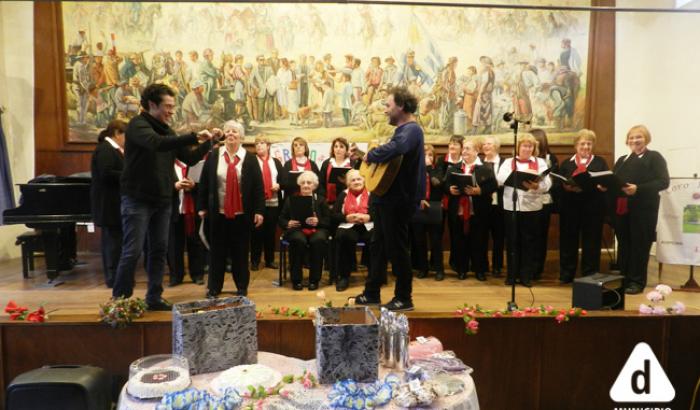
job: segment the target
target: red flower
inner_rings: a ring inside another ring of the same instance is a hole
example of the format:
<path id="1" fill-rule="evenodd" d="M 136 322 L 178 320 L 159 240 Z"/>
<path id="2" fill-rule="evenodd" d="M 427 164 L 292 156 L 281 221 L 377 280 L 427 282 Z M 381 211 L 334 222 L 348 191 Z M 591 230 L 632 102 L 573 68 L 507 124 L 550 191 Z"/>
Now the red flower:
<path id="1" fill-rule="evenodd" d="M 586 316 L 588 312 L 584 309 L 581 310 L 581 315 L 584 316 Z"/>
<path id="2" fill-rule="evenodd" d="M 15 301 L 11 300 L 10 300 L 5 308 L 5 312 L 8 313 L 23 312 L 28 310 L 28 308 L 17 305 Z"/>
<path id="3" fill-rule="evenodd" d="M 43 322 L 45 321 L 44 312 L 43 308 L 41 307 L 36 311 L 32 312 L 28 314 L 27 319 L 28 321 L 33 322 Z"/>
<path id="4" fill-rule="evenodd" d="M 513 316 L 516 317 L 524 317 L 525 315 L 525 313 L 521 311 L 517 310 L 513 312 Z"/>
<path id="5" fill-rule="evenodd" d="M 10 319 L 13 320 L 23 320 L 24 318 L 24 312 L 15 312 L 10 314 Z"/>
<path id="6" fill-rule="evenodd" d="M 566 316 L 562 313 L 559 313 L 555 318 L 558 323 L 561 323 L 566 320 Z"/>
<path id="7" fill-rule="evenodd" d="M 494 317 L 499 318 L 503 316 L 502 312 L 498 311 L 496 311 L 493 315 Z"/>
<path id="8" fill-rule="evenodd" d="M 573 308 L 572 307 L 569 311 L 569 315 L 574 315 L 576 314 L 576 310 Z"/>
<path id="9" fill-rule="evenodd" d="M 479 325 L 478 321 L 474 320 L 472 320 L 467 323 L 467 327 L 472 331 L 474 331 L 474 332 L 478 330 Z"/>

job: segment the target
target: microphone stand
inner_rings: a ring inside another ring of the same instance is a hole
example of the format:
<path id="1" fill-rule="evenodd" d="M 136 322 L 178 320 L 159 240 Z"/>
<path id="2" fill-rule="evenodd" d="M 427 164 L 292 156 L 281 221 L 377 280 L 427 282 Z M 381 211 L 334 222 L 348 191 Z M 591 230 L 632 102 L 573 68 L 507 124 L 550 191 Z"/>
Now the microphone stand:
<path id="1" fill-rule="evenodd" d="M 507 113 L 502 117 L 505 122 L 511 122 L 510 127 L 513 131 L 513 153 L 512 162 L 515 166 L 513 178 L 513 188 L 512 201 L 513 205 L 512 218 L 512 227 L 510 235 L 511 246 L 509 251 L 510 259 L 508 262 L 508 269 L 514 274 L 510 277 L 511 283 L 511 299 L 507 303 L 507 311 L 514 311 L 518 309 L 517 303 L 515 301 L 516 277 L 519 273 L 520 264 L 519 257 L 519 249 L 517 245 L 518 239 L 518 214 L 517 210 L 518 194 L 517 186 L 518 188 L 517 165 L 516 161 L 517 155 L 517 138 L 519 125 L 519 121 L 513 117 L 513 113 Z"/>

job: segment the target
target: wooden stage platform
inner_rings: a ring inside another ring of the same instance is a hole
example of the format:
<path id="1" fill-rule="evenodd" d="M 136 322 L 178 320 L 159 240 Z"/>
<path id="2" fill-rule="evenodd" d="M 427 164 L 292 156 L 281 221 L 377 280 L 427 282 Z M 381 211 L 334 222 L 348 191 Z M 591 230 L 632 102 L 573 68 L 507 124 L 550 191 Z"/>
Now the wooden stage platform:
<path id="1" fill-rule="evenodd" d="M 481 319 L 479 335 L 465 336 L 463 322 L 451 313 L 466 302 L 492 309 L 503 309 L 510 297 L 510 287 L 504 286 L 502 278 L 489 278 L 487 282 L 479 282 L 472 276 L 462 282 L 449 272 L 445 281 L 437 282 L 431 277 L 414 281 L 415 311 L 409 313 L 412 337 L 434 335 L 472 367 L 482 409 L 611 409 L 616 406 L 607 393 L 635 345 L 643 341 L 650 345 L 667 373 L 676 391 L 676 400 L 663 406 L 675 409 L 688 408 L 700 371 L 700 293 L 674 291 L 670 301 L 681 301 L 689 307 L 686 316 L 642 317 L 635 312 L 645 295 L 626 296 L 626 311 L 591 312 L 589 316 L 558 325 L 552 317 Z M 12 300 L 33 309 L 40 303 L 53 312 L 46 324 L 10 323 L 5 313 L 0 320 L 0 381 L 4 387 L 19 373 L 48 364 L 93 364 L 107 369 L 114 376 L 114 388 L 118 389 L 125 380 L 130 362 L 145 355 L 171 352 L 171 315 L 167 312 L 150 313 L 127 329 L 112 329 L 97 322 L 97 308 L 112 294 L 103 284 L 99 254 L 81 254 L 80 259 L 85 263 L 59 277 L 65 282 L 56 288 L 48 287 L 39 262 L 31 278 L 22 280 L 20 260 L 0 263 L 0 304 Z M 288 283 L 281 289 L 272 284 L 278 272 L 269 269 L 251 273 L 249 296 L 263 313 L 258 326 L 259 349 L 302 358 L 314 357 L 314 328 L 310 319 L 287 318 L 269 313 L 269 308 L 282 306 L 306 308 L 321 304 L 314 291 L 293 291 Z M 567 309 L 571 304 L 571 286 L 560 286 L 556 277 L 556 255 L 552 255 L 544 278 L 531 289 L 517 287 L 516 301 L 520 307 L 549 305 Z M 164 297 L 174 303 L 202 298 L 206 287 L 188 283 L 172 288 L 166 287 Z M 336 307 L 361 291 L 365 272 L 354 273 L 350 289 L 339 294 L 332 285 L 321 288 Z M 687 268 L 664 266 L 662 282 L 677 289 L 688 277 Z M 145 274 L 141 270 L 137 276 L 136 296 L 143 297 L 145 290 Z M 649 287 L 658 284 L 658 270 L 652 261 L 649 272 Z M 390 300 L 394 288 L 392 283 L 382 291 L 382 301 Z M 229 274 L 224 285 L 224 291 L 234 291 L 234 284 Z"/>

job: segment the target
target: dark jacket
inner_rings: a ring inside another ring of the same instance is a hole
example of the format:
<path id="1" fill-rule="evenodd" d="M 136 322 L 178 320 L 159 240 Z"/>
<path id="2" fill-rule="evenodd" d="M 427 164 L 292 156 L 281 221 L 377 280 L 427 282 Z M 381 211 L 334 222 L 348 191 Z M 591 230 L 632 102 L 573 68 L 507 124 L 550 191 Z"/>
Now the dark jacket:
<path id="1" fill-rule="evenodd" d="M 492 164 L 489 163 L 475 166 L 473 173 L 477 184 L 481 189 L 481 194 L 471 196 L 473 205 L 474 216 L 481 217 L 486 217 L 490 212 L 490 208 L 492 200 L 492 194 L 496 191 L 498 187 Z M 449 195 L 448 210 L 452 215 L 457 215 L 459 204 L 459 199 L 461 195 L 457 196 L 449 194 L 449 185 L 447 177 L 450 172 L 454 172 L 461 173 L 463 168 L 459 167 L 448 167 L 447 172 L 443 181 L 443 187 L 445 192 Z"/>
<path id="2" fill-rule="evenodd" d="M 640 159 L 636 154 L 629 154 L 632 156 L 625 161 L 626 156 L 620 157 L 616 162 L 613 169 L 614 173 L 619 176 L 623 183 L 629 183 L 637 185 L 637 191 L 635 195 L 628 197 L 628 206 L 630 213 L 641 212 L 657 215 L 660 202 L 659 192 L 667 188 L 670 183 L 670 179 L 666 161 L 659 152 L 655 151 L 647 150 Z M 611 192 L 612 196 L 624 196 L 623 193 L 616 194 Z"/>
<path id="3" fill-rule="evenodd" d="M 124 159 L 121 153 L 105 140 L 98 144 L 92 156 L 91 163 L 91 209 L 94 223 L 98 226 L 121 226 L 120 197 L 120 179 L 124 165 Z"/>
<path id="4" fill-rule="evenodd" d="M 312 203 L 313 209 L 318 219 L 318 223 L 315 229 L 330 229 L 331 225 L 331 213 L 329 208 L 322 197 L 314 194 Z M 279 216 L 278 223 L 280 227 L 287 231 L 293 231 L 301 228 L 288 229 L 287 226 L 291 218 L 291 208 L 290 201 L 285 201 Z M 300 221 L 302 225 L 302 228 L 313 228 L 304 224 L 304 221 Z"/>
<path id="5" fill-rule="evenodd" d="M 342 190 L 344 191 L 340 192 L 334 205 L 332 209 L 331 220 L 334 226 L 341 224 L 346 222 L 346 216 L 342 209 L 347 195 L 347 190 Z M 369 216 L 370 214 L 370 221 L 373 221 L 375 217 L 375 208 L 372 204 L 371 198 L 372 194 L 369 194 L 368 211 Z"/>
<path id="6" fill-rule="evenodd" d="M 262 179 L 262 173 L 255 155 L 247 151 L 241 169 L 241 180 L 240 187 L 242 199 L 243 211 L 252 221 L 255 214 L 263 215 L 265 210 L 264 191 Z M 221 206 L 219 203 L 217 169 L 219 164 L 220 150 L 225 148 L 222 147 L 214 149 L 205 162 L 198 186 L 199 191 L 197 196 L 196 207 L 197 211 L 205 210 L 211 215 L 219 213 Z"/>
<path id="7" fill-rule="evenodd" d="M 372 195 L 373 203 L 407 204 L 417 205 L 425 193 L 426 173 L 425 165 L 424 138 L 423 129 L 415 122 L 408 122 L 396 128 L 390 141 L 370 151 L 367 155 L 367 163 L 386 163 L 399 156 L 403 156 L 399 170 L 391 186 L 383 196 Z"/>
<path id="8" fill-rule="evenodd" d="M 287 197 L 294 192 L 298 192 L 299 188 L 296 180 L 297 174 L 289 174 L 292 169 L 292 163 L 291 159 L 287 161 L 284 163 L 282 175 L 278 176 L 279 183 L 282 188 L 285 192 L 285 197 Z M 315 162 L 308 158 L 308 161 L 311 161 L 311 171 L 315 173 L 319 178 L 320 182 L 320 172 Z"/>
<path id="9" fill-rule="evenodd" d="M 588 212 L 598 212 L 603 213 L 605 208 L 606 198 L 605 193 L 596 189 L 588 192 L 571 192 L 564 190 L 558 178 L 552 178 L 553 182 L 559 187 L 559 203 L 560 213 L 580 213 L 580 210 L 584 209 Z M 588 165 L 587 170 L 592 172 L 605 171 L 609 169 L 604 157 L 594 156 L 590 164 Z M 558 174 L 571 179 L 573 173 L 577 167 L 573 158 L 565 161 L 560 165 Z"/>
<path id="10" fill-rule="evenodd" d="M 200 160 L 209 150 L 210 144 L 202 144 L 195 149 L 190 149 L 189 145 L 197 144 L 197 136 L 193 133 L 181 136 L 177 136 L 169 126 L 144 112 L 134 118 L 129 122 L 126 132 L 125 157 L 124 170 L 121 177 L 121 193 L 136 199 L 155 204 L 166 204 L 171 202 L 175 178 L 173 164 L 176 157 L 188 165 L 193 165 Z"/>

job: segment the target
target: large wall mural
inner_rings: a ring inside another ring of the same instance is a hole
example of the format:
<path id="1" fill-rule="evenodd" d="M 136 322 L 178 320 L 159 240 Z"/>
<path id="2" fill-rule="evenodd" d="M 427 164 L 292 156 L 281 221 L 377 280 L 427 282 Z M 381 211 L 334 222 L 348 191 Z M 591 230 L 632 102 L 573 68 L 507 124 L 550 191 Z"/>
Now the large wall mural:
<path id="1" fill-rule="evenodd" d="M 99 130 L 114 118 L 129 119 L 139 112 L 140 91 L 151 82 L 167 83 L 176 90 L 178 106 L 173 128 L 183 131 L 220 125 L 225 120 L 236 119 L 245 124 L 249 135 L 264 133 L 274 141 L 289 141 L 294 135 L 321 142 L 343 135 L 354 141 L 368 141 L 391 134 L 382 110 L 387 90 L 396 85 L 407 85 L 420 100 L 418 118 L 429 142 L 444 143 L 452 134 L 508 136 L 509 127 L 501 118 L 506 111 L 531 120 L 532 126 L 547 129 L 552 143 L 570 143 L 573 131 L 583 127 L 588 52 L 589 12 L 410 6 L 317 4 L 64 2 L 63 9 L 67 111 L 70 141 L 94 141 Z"/>

